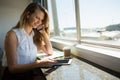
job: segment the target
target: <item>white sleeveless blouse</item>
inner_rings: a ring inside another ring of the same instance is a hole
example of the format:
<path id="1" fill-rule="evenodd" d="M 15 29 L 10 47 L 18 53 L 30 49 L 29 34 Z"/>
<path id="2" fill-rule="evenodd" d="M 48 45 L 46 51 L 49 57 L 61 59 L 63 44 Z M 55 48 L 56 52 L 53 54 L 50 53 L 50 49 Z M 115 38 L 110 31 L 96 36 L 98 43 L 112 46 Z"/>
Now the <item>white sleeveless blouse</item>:
<path id="1" fill-rule="evenodd" d="M 26 64 L 32 62 L 34 62 L 36 58 L 37 52 L 37 48 L 33 42 L 33 40 L 34 32 L 32 31 L 31 35 L 28 35 L 23 28 L 21 29 L 13 29 L 13 30 L 16 34 L 18 41 L 17 52 L 16 50 L 17 56 L 17 63 L 20 64 Z M 6 57 L 4 52 L 3 61 L 2 59 L 2 64 L 3 66 L 7 66 L 7 62 Z"/>

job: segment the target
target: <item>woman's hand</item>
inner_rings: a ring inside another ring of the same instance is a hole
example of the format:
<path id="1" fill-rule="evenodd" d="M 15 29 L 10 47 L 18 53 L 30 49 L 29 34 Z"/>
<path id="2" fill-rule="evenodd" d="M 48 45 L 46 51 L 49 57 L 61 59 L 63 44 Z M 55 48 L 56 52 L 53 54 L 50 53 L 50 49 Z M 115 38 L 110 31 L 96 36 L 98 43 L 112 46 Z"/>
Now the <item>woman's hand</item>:
<path id="1" fill-rule="evenodd" d="M 38 60 L 37 59 L 38 66 L 41 67 L 47 67 L 45 68 L 49 67 L 52 67 L 56 62 L 56 60 L 51 58 L 44 58 L 46 59 Z"/>
<path id="2" fill-rule="evenodd" d="M 43 37 L 48 39 L 49 38 L 47 33 L 46 32 L 44 27 L 43 29 L 39 31 L 43 36 Z"/>

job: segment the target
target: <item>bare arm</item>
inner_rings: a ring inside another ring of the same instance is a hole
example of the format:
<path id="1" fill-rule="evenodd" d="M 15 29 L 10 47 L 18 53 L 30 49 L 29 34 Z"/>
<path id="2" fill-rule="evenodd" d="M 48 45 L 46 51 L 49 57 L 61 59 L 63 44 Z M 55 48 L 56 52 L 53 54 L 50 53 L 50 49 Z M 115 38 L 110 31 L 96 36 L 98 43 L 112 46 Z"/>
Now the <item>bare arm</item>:
<path id="1" fill-rule="evenodd" d="M 53 50 L 50 40 L 49 42 L 49 37 L 47 33 L 46 34 L 45 30 L 41 30 L 40 33 L 42 33 L 44 37 L 44 45 L 43 45 L 38 49 L 42 49 L 45 53 L 49 54 L 53 54 Z"/>
<path id="2" fill-rule="evenodd" d="M 5 49 L 7 61 L 8 67 L 11 72 L 15 73 L 16 72 L 20 72 L 32 69 L 33 68 L 40 67 L 44 64 L 48 63 L 49 62 L 54 63 L 54 60 L 50 59 L 48 59 L 40 61 L 36 61 L 31 63 L 25 64 L 17 64 L 17 57 L 16 52 L 18 43 L 17 38 L 15 33 L 11 30 L 11 31 L 8 32 L 5 39 Z"/>

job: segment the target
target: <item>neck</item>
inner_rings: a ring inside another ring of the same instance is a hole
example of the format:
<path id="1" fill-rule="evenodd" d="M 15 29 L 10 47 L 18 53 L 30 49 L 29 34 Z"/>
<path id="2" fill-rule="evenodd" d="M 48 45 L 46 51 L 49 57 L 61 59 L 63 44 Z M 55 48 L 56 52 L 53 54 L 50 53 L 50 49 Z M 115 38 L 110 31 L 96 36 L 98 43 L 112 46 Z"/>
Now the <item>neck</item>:
<path id="1" fill-rule="evenodd" d="M 32 31 L 32 27 L 30 26 L 25 26 L 24 29 L 27 34 L 30 35 Z"/>

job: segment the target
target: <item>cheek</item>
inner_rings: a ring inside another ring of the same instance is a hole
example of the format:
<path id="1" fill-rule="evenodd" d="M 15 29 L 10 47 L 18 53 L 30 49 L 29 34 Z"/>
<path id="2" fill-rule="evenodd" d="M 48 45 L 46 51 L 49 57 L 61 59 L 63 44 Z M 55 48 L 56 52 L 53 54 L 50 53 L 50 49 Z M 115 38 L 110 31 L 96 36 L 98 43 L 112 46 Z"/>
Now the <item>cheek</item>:
<path id="1" fill-rule="evenodd" d="M 35 20 L 31 18 L 29 20 L 29 24 L 32 24 Z"/>
<path id="2" fill-rule="evenodd" d="M 33 18 L 32 20 L 31 18 L 31 23 L 33 23 L 37 21 Z"/>

